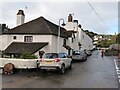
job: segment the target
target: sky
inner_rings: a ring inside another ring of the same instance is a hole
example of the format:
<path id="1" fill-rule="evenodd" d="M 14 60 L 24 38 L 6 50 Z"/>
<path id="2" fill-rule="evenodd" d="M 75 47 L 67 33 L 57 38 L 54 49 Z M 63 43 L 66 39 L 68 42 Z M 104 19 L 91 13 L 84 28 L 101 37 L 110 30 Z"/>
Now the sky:
<path id="1" fill-rule="evenodd" d="M 113 34 L 118 33 L 118 2 L 93 2 L 86 0 L 86 2 L 76 1 L 69 1 L 65 2 L 65 1 L 58 2 L 52 1 L 53 2 L 47 1 L 29 1 L 31 0 L 17 1 L 13 0 L 13 2 L 6 1 L 4 0 L 4 2 L 1 2 L 0 5 L 0 23 L 5 23 L 10 28 L 14 28 L 16 25 L 16 14 L 20 9 L 24 10 L 25 16 L 25 22 L 28 22 L 41 16 L 42 16 L 48 20 L 58 25 L 59 21 L 59 19 L 63 18 L 65 22 L 67 22 L 68 16 L 69 14 L 73 14 L 73 18 L 74 20 L 78 20 L 79 24 L 81 24 L 83 29 L 86 30 L 87 30 L 100 34 Z"/>

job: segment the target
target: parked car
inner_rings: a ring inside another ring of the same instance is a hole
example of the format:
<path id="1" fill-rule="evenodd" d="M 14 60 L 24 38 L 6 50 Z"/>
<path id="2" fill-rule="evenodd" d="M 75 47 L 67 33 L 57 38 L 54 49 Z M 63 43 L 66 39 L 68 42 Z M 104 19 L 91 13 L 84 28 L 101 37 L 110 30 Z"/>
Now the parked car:
<path id="1" fill-rule="evenodd" d="M 85 54 L 84 50 L 80 50 L 82 51 L 73 51 L 72 58 L 73 61 L 86 61 L 87 59 L 87 54 Z"/>
<path id="2" fill-rule="evenodd" d="M 93 53 L 89 50 L 84 50 L 87 55 L 87 56 L 91 56 L 92 54 Z"/>
<path id="3" fill-rule="evenodd" d="M 68 68 L 72 68 L 72 59 L 68 57 L 66 53 L 46 53 L 44 54 L 42 59 L 40 59 L 40 65 L 39 66 L 42 71 L 51 70 L 59 70 L 60 72 L 60 73 L 64 74 L 65 73 L 65 69 Z"/>

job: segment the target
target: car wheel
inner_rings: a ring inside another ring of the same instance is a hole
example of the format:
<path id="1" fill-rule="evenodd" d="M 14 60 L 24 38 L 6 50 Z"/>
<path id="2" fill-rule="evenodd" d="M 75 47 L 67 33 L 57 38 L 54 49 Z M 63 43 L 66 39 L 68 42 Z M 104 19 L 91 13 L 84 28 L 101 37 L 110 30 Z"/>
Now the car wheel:
<path id="1" fill-rule="evenodd" d="M 71 61 L 69 68 L 70 69 L 72 69 L 72 63 Z"/>
<path id="2" fill-rule="evenodd" d="M 44 73 L 46 72 L 46 69 L 41 69 L 41 72 Z"/>
<path id="3" fill-rule="evenodd" d="M 60 71 L 61 74 L 64 74 L 65 72 L 65 65 L 62 65 Z"/>
<path id="4" fill-rule="evenodd" d="M 85 58 L 82 59 L 84 63 L 86 60 Z"/>

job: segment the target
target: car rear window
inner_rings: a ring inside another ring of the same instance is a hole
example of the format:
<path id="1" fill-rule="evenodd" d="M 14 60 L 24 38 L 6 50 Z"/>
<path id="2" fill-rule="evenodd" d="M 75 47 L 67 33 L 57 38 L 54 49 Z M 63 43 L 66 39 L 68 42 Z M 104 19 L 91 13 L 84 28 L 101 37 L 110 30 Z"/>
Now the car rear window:
<path id="1" fill-rule="evenodd" d="M 54 58 L 58 58 L 58 54 L 54 53 L 47 53 L 42 57 L 51 59 Z"/>

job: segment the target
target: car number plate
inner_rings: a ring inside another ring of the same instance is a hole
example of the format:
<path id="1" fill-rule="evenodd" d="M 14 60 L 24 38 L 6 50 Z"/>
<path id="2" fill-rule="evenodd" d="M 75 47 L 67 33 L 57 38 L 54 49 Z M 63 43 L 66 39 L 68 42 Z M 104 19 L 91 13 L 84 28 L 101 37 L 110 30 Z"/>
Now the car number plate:
<path id="1" fill-rule="evenodd" d="M 73 58 L 76 58 L 76 56 L 73 56 Z"/>
<path id="2" fill-rule="evenodd" d="M 53 62 L 51 61 L 46 61 L 47 64 L 51 64 Z"/>

